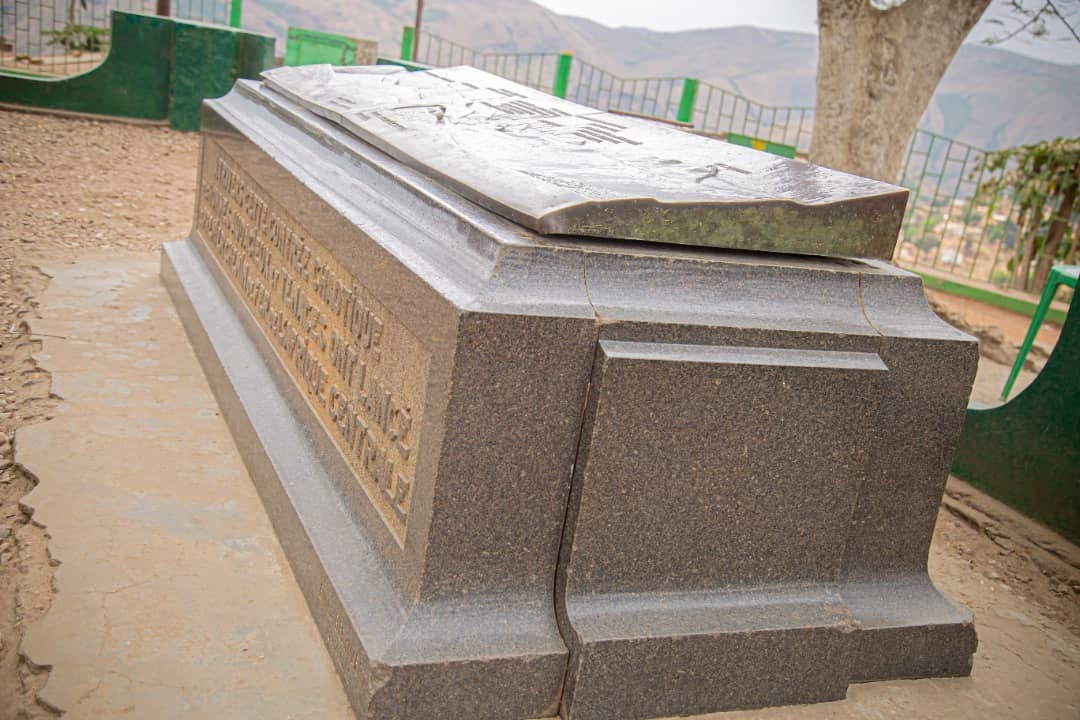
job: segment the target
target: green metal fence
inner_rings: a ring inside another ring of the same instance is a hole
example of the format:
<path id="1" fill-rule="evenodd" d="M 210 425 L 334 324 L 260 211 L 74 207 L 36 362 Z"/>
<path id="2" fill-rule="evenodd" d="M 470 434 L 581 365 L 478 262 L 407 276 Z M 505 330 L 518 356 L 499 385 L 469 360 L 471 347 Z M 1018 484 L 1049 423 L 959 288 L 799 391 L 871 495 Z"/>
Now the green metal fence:
<path id="1" fill-rule="evenodd" d="M 160 4 L 155 0 L 38 0 L 4 0 L 0 5 L 0 69 L 9 69 L 53 76 L 66 76 L 86 71 L 101 63 L 108 51 L 110 14 L 114 10 L 155 14 Z M 233 19 L 239 24 L 240 0 L 177 0 L 168 3 L 170 16 L 227 26 Z"/>
<path id="2" fill-rule="evenodd" d="M 648 78 L 623 78 L 585 61 L 574 58 L 570 70 L 566 98 L 577 103 L 604 110 L 614 110 L 672 120 L 677 120 L 683 84 L 683 78 L 660 77 Z"/>
<path id="3" fill-rule="evenodd" d="M 799 153 L 805 154 L 809 152 L 813 112 L 812 107 L 772 106 L 756 102 L 729 91 L 707 83 L 700 83 L 697 95 L 693 118 L 695 129 L 724 137 L 730 134 L 748 136 L 775 143 L 795 147 Z"/>
<path id="4" fill-rule="evenodd" d="M 418 37 L 414 36 L 411 28 L 406 28 L 403 34 L 402 58 L 428 65 L 440 67 L 468 65 L 548 93 L 554 93 L 561 55 L 555 53 L 516 53 L 482 52 L 426 32 L 421 32 Z M 415 47 L 410 47 L 415 40 Z"/>
<path id="5" fill-rule="evenodd" d="M 1016 165 L 1010 162 L 995 170 L 985 168 L 986 150 L 923 130 L 916 130 L 908 149 L 906 161 L 899 183 L 910 189 L 911 195 L 896 256 L 897 262 L 916 269 L 927 269 L 995 285 L 1003 289 L 1042 290 L 1030 287 L 1031 275 L 1042 257 L 1041 244 L 1056 207 L 1031 208 L 1026 216 L 1042 218 L 1033 225 L 1022 221 L 1022 209 L 1013 190 L 1001 188 L 1001 181 Z M 1066 239 L 1053 261 L 1076 262 L 1080 235 Z M 1017 261 L 1025 246 L 1031 244 L 1038 248 L 1027 265 Z M 1080 212 L 1074 212 L 1068 227 L 1077 227 Z"/>
<path id="6" fill-rule="evenodd" d="M 984 182 L 996 179 L 979 169 L 985 156 L 985 150 L 918 129 L 909 145 L 905 164 L 899 182 L 911 191 L 897 255 L 897 260 L 907 265 L 931 269 L 1011 287 L 1011 279 L 1003 264 L 1016 237 L 1008 238 L 995 228 L 1005 228 L 1013 210 L 1014 198 L 995 194 L 989 198 L 980 196 L 978 189 Z M 1003 173 L 1002 169 L 995 174 L 999 179 Z"/>
<path id="7" fill-rule="evenodd" d="M 691 78 L 673 77 L 625 78 L 569 54 L 481 52 L 425 31 L 417 39 L 410 28 L 406 28 L 403 37 L 403 58 L 434 66 L 469 65 L 581 104 L 606 110 L 637 114 L 692 124 L 697 131 L 726 138 L 731 133 L 794 147 L 804 155 L 809 149 L 813 109 L 808 107 L 772 106 L 759 103 L 714 85 Z"/>

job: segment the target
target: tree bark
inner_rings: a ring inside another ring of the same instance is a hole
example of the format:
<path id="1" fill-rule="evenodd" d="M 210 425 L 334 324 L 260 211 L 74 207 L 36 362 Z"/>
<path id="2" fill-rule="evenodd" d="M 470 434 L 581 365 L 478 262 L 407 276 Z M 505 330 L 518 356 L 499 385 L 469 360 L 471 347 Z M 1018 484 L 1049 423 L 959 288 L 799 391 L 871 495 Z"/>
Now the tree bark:
<path id="1" fill-rule="evenodd" d="M 1074 210 L 1080 178 L 1080 164 L 1073 168 L 1073 183 L 1064 189 L 1061 200 L 1050 224 L 1043 250 L 1037 263 L 1033 283 L 1033 292 L 1041 294 L 1045 286 L 1054 261 L 1059 251 Z"/>
<path id="2" fill-rule="evenodd" d="M 1077 261 L 1080 260 L 1080 222 L 1078 222 L 1074 230 L 1068 254 L 1064 264 L 1071 265 L 1077 264 Z"/>
<path id="3" fill-rule="evenodd" d="M 809 160 L 825 166 L 891 182 L 898 180 L 904 151 L 939 82 L 960 45 L 991 0 L 910 0 L 887 10 L 876 10 L 868 0 L 818 0 L 819 44 L 816 105 Z"/>
<path id="4" fill-rule="evenodd" d="M 1028 226 L 1024 232 L 1023 252 L 1017 267 L 1015 276 L 1014 287 L 1022 291 L 1027 291 L 1029 287 L 1030 268 L 1035 254 L 1038 230 L 1041 225 L 1044 210 L 1041 203 L 1031 209 L 1029 219 Z"/>
<path id="5" fill-rule="evenodd" d="M 1030 208 L 1030 204 L 1022 204 L 1019 211 L 1016 224 L 1017 230 L 1017 234 L 1016 243 L 1013 250 L 1014 254 L 1014 262 L 1012 288 L 1021 287 L 1020 263 L 1023 251 L 1026 246 L 1025 241 L 1027 236 L 1026 227 L 1026 223 Z"/>

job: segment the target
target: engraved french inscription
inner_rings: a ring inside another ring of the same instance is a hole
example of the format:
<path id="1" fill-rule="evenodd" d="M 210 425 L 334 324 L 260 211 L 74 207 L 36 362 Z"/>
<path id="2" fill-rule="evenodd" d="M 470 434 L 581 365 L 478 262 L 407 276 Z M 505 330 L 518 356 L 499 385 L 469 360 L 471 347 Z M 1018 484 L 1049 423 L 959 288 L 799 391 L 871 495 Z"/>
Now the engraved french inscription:
<path id="1" fill-rule="evenodd" d="M 250 309 L 301 392 L 352 469 L 361 486 L 399 543 L 404 542 L 415 476 L 424 397 L 430 354 L 415 335 L 361 285 L 313 238 L 283 212 L 212 140 L 205 143 L 197 215 L 197 230 Z"/>

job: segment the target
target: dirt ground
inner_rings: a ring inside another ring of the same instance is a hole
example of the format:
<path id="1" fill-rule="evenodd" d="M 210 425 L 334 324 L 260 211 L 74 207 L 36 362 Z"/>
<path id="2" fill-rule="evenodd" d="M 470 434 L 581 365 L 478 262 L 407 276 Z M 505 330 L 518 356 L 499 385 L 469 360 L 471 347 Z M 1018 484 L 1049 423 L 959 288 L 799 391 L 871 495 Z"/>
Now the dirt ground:
<path id="1" fill-rule="evenodd" d="M 0 111 L 0 708 L 15 708 L 10 717 L 21 720 L 54 717 L 55 713 L 37 703 L 35 695 L 49 669 L 30 667 L 18 652 L 23 629 L 46 613 L 53 597 L 52 568 L 45 530 L 34 524 L 19 502 L 36 481 L 12 462 L 11 440 L 17 427 L 46 420 L 59 401 L 51 395 L 47 369 L 37 368 L 31 356 L 36 340 L 31 334 L 37 300 L 49 280 L 36 267 L 44 260 L 64 262 L 86 247 L 115 248 L 117 252 L 153 252 L 162 242 L 185 235 L 191 224 L 196 176 L 197 136 L 154 126 L 109 123 Z M 1080 638 L 1080 550 L 961 483 L 950 482 L 931 550 L 931 573 L 940 586 L 979 615 L 1019 606 L 1030 622 L 1059 624 Z M 971 325 L 999 324 L 1003 329 L 1000 353 L 1019 343 L 1026 325 L 1014 318 L 999 319 L 983 306 L 973 309 L 945 295 L 934 299 Z M 1026 662 L 1022 643 L 980 627 L 981 644 L 1004 644 L 1009 652 L 996 655 L 995 662 L 1012 663 L 1017 674 L 1040 672 Z M 1070 675 L 1080 678 L 1080 658 L 1062 651 Z M 1016 697 L 1016 708 L 1029 707 L 1039 698 Z M 1052 343 L 1052 330 L 1039 340 Z"/>
<path id="2" fill-rule="evenodd" d="M 182 236 L 189 228 L 193 212 L 197 137 L 159 127 L 63 119 L 49 116 L 0 112 L 0 717 L 24 720 L 56 716 L 36 702 L 35 693 L 45 683 L 47 669 L 30 667 L 17 651 L 24 628 L 46 614 L 52 599 L 52 565 L 45 530 L 31 522 L 18 500 L 31 490 L 36 481 L 12 462 L 11 440 L 17 427 L 47 420 L 54 405 L 48 373 L 36 366 L 30 354 L 36 350 L 30 331 L 37 300 L 49 280 L 36 268 L 43 258 L 66 258 L 86 247 L 115 248 L 119 251 L 151 251 L 164 241 Z"/>
<path id="3" fill-rule="evenodd" d="M 1016 346 L 1021 345 L 1032 320 L 1029 316 L 988 305 L 972 299 L 954 296 L 939 291 L 927 290 L 927 295 L 932 303 L 940 304 L 962 317 L 970 325 L 976 327 L 993 327 L 998 329 L 1003 337 Z M 1060 335 L 1060 326 L 1045 322 L 1037 334 L 1035 343 L 1045 350 L 1051 350 Z"/>

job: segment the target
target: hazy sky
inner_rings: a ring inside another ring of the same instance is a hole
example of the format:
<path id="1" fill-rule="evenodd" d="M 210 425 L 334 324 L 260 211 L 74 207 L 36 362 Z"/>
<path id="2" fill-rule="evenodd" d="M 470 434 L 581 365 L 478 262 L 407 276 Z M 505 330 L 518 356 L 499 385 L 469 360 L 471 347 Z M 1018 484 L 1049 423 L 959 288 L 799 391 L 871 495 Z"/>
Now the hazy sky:
<path id="1" fill-rule="evenodd" d="M 533 0 L 559 13 L 585 17 L 610 26 L 635 26 L 667 31 L 738 25 L 750 25 L 791 31 L 816 32 L 816 0 Z M 1047 26 L 1053 39 L 1016 38 L 1000 46 L 1015 52 L 1059 63 L 1080 63 L 1080 46 L 1057 21 L 1050 21 Z M 1014 24 L 1013 16 L 1001 8 L 1005 0 L 994 0 L 981 22 L 972 33 L 969 42 L 976 42 L 1002 32 L 1002 26 L 986 23 L 993 16 Z M 1080 22 L 1080 11 L 1073 18 Z"/>

